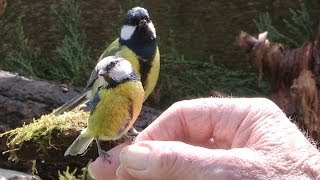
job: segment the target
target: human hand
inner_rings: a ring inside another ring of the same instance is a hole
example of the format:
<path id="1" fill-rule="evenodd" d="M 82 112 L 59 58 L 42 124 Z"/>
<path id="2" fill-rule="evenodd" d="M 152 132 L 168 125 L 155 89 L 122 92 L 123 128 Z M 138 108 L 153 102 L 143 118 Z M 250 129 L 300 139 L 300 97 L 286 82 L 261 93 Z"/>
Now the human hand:
<path id="1" fill-rule="evenodd" d="M 112 156 L 111 164 L 104 162 L 99 158 L 89 166 L 89 173 L 97 179 L 200 179 L 316 179 L 320 174 L 320 153 L 274 103 L 266 99 L 258 98 L 205 98 L 178 102 L 173 105 L 148 127 L 138 135 L 134 143 L 128 146 L 124 144 L 118 146 L 108 152 Z"/>

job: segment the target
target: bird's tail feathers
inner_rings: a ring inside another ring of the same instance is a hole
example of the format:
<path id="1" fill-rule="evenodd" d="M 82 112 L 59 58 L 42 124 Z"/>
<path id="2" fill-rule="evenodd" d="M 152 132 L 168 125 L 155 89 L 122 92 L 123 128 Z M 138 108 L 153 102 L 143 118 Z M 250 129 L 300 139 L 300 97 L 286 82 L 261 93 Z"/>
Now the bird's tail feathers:
<path id="1" fill-rule="evenodd" d="M 64 155 L 65 156 L 69 155 L 74 156 L 78 154 L 83 154 L 86 150 L 93 140 L 93 138 L 88 137 L 84 137 L 83 134 L 86 130 L 87 129 L 84 129 L 74 142 L 73 142 L 65 152 Z"/>
<path id="2" fill-rule="evenodd" d="M 57 109 L 53 111 L 53 114 L 56 116 L 61 115 L 63 112 L 68 111 L 69 111 L 86 102 L 87 100 L 88 102 L 88 98 L 87 95 L 92 92 L 90 90 L 86 90 L 88 91 L 85 91 L 80 94 L 74 98 L 67 102 Z"/>

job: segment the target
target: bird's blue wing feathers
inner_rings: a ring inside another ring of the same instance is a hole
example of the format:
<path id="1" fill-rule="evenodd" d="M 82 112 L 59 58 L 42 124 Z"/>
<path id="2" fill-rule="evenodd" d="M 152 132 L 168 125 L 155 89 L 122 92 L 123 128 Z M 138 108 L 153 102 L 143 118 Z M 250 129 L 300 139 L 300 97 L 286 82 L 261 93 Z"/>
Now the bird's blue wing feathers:
<path id="1" fill-rule="evenodd" d="M 91 106 L 90 113 L 91 115 L 95 110 L 97 105 L 100 101 L 101 98 L 100 97 L 98 93 L 99 92 L 95 93 L 95 94 L 90 103 L 90 108 Z"/>
<path id="2" fill-rule="evenodd" d="M 98 71 L 94 68 L 92 72 L 91 73 L 89 80 L 88 79 L 86 89 L 90 88 L 90 86 L 91 88 L 93 84 L 98 77 Z"/>

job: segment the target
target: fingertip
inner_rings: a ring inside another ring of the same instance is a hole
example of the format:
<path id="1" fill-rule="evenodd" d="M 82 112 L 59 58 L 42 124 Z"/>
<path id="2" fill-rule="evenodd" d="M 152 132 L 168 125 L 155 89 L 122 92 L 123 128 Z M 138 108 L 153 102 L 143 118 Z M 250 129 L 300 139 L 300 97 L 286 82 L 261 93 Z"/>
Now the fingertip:
<path id="1" fill-rule="evenodd" d="M 132 177 L 126 170 L 122 165 L 120 165 L 116 172 L 116 176 L 120 179 L 132 180 L 137 178 Z"/>
<path id="2" fill-rule="evenodd" d="M 88 167 L 88 172 L 91 178 L 96 179 L 98 179 L 96 177 L 95 168 L 93 167 L 94 165 L 94 163 L 90 163 Z"/>
<path id="3" fill-rule="evenodd" d="M 106 159 L 102 158 L 103 157 L 98 157 L 96 160 L 89 164 L 88 169 L 88 171 L 91 177 L 98 180 L 101 179 L 105 179 L 107 176 L 109 180 L 110 179 L 117 179 L 116 172 L 117 168 L 119 167 L 120 163 L 119 155 L 121 150 L 126 146 L 129 144 L 127 143 L 123 143 L 111 149 L 107 152 L 110 156 Z"/>
<path id="4" fill-rule="evenodd" d="M 112 166 L 110 166 L 109 162 L 100 157 L 98 157 L 94 162 L 90 163 L 88 167 L 88 171 L 91 177 L 98 180 L 100 179 L 104 179 L 104 177 L 115 177 L 115 176 L 112 169 L 113 169 Z"/>

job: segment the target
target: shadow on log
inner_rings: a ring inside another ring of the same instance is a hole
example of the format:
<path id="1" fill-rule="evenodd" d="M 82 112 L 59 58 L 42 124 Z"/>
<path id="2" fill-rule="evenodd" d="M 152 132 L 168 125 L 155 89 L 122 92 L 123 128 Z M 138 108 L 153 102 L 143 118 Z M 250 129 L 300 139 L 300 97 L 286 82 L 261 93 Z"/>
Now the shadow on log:
<path id="1" fill-rule="evenodd" d="M 267 38 L 267 32 L 261 33 L 257 38 L 245 32 L 240 32 L 240 35 L 238 36 L 237 45 L 244 50 L 251 65 L 256 71 L 258 75 L 258 84 L 262 78 L 263 74 L 266 74 L 271 86 L 272 92 L 272 100 L 289 116 L 293 118 L 302 127 L 316 140 L 320 143 L 320 113 L 319 109 L 320 71 L 320 25 L 319 27 L 318 33 L 314 42 L 307 42 L 297 49 L 291 49 L 282 44 L 269 42 Z"/>

